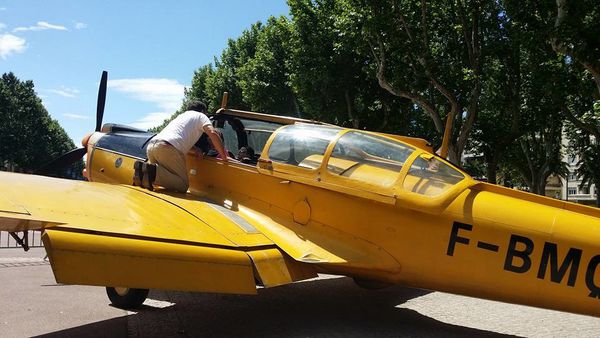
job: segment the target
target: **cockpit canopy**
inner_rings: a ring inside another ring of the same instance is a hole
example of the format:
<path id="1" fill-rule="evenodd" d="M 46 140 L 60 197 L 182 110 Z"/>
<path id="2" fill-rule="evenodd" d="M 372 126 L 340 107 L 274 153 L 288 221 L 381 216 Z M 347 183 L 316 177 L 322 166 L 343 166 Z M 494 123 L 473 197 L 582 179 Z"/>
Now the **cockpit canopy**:
<path id="1" fill-rule="evenodd" d="M 307 177 L 318 176 L 320 182 L 344 186 L 351 186 L 359 189 L 394 195 L 400 190 L 427 196 L 438 196 L 465 178 L 465 175 L 444 161 L 425 151 L 392 138 L 372 133 L 345 129 L 333 126 L 302 124 L 294 124 L 278 129 L 262 155 L 272 162 L 273 171 Z"/>
<path id="2" fill-rule="evenodd" d="M 283 163 L 310 169 L 315 169 L 319 167 L 323 159 L 327 146 L 342 129 L 337 127 L 318 126 L 306 124 L 298 124 L 284 127 L 279 130 L 269 148 L 268 154 L 271 161 Z"/>

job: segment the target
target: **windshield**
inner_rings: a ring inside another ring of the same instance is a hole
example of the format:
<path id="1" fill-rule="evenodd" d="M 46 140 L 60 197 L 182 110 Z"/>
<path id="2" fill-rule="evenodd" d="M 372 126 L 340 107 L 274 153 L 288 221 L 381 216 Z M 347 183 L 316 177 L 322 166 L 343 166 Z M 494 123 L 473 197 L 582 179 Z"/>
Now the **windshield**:
<path id="1" fill-rule="evenodd" d="M 284 127 L 278 132 L 269 149 L 268 156 L 273 161 L 297 166 L 312 169 L 319 167 L 322 162 L 324 154 L 328 145 L 341 129 L 336 127 L 332 127 L 312 125 L 297 124 Z"/>
<path id="2" fill-rule="evenodd" d="M 436 158 L 431 155 L 420 155 L 412 164 L 404 181 L 403 186 L 405 190 L 428 196 L 435 196 L 443 193 L 457 183 L 463 180 L 466 177 L 461 173 L 447 164 Z"/>

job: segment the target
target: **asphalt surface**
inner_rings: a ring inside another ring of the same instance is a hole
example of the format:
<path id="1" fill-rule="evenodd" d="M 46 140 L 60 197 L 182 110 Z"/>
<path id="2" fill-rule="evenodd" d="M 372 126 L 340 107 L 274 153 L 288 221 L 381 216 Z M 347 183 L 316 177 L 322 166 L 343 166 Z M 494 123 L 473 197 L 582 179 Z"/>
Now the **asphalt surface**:
<path id="1" fill-rule="evenodd" d="M 157 291 L 152 290 L 142 308 L 135 312 L 124 311 L 110 306 L 104 288 L 94 287 L 56 285 L 49 264 L 43 260 L 44 249 L 33 249 L 28 254 L 19 249 L 0 249 L 0 337 L 239 337 L 490 337 L 513 336 L 540 337 L 598 337 L 600 333 L 600 318 L 578 315 L 421 290 L 397 287 L 376 291 L 361 290 L 350 279 L 323 276 L 319 279 L 271 289 L 260 289 L 258 296 L 246 296 Z"/>

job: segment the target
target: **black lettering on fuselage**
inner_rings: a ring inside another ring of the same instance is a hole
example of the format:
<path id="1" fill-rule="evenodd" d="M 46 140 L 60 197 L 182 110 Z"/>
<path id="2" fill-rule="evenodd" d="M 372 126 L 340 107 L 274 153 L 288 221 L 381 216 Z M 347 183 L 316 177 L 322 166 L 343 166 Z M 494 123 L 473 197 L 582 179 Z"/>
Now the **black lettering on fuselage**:
<path id="1" fill-rule="evenodd" d="M 473 225 L 458 222 L 454 222 L 452 228 L 448 245 L 447 252 L 447 256 L 453 256 L 456 243 L 460 243 L 468 245 L 470 240 L 465 237 L 460 237 L 458 234 L 459 230 L 461 229 L 469 231 L 472 231 Z"/>
<path id="2" fill-rule="evenodd" d="M 530 269 L 531 265 L 531 260 L 530 255 L 533 251 L 534 247 L 533 241 L 529 238 L 513 234 L 511 235 L 505 260 L 504 269 L 510 271 L 517 273 L 525 273 Z M 519 258 L 523 261 L 521 265 L 514 265 L 514 259 L 515 257 Z M 526 246 L 523 250 L 517 250 L 517 244 L 519 243 L 520 243 Z"/>
<path id="3" fill-rule="evenodd" d="M 561 283 L 568 270 L 570 269 L 567 285 L 573 287 L 575 284 L 582 255 L 582 250 L 574 248 L 570 248 L 564 260 L 558 269 L 558 261 L 557 244 L 553 243 L 545 242 L 538 272 L 537 278 L 541 279 L 545 278 L 548 265 L 550 269 L 550 278 L 552 282 Z"/>
<path id="4" fill-rule="evenodd" d="M 596 298 L 600 299 L 600 287 L 595 282 L 594 277 L 598 268 L 600 264 L 600 255 L 595 255 L 597 256 L 592 257 L 588 265 L 586 273 L 586 285 L 590 291 L 589 297 Z"/>
<path id="5" fill-rule="evenodd" d="M 576 248 L 570 248 L 561 263 L 559 260 L 558 251 L 558 244 L 550 242 L 544 242 L 538 269 L 537 274 L 537 279 L 546 279 L 547 271 L 550 270 L 550 281 L 556 283 L 562 283 L 568 273 L 567 285 L 573 287 L 576 285 L 580 265 L 582 264 L 583 250 Z M 535 247 L 534 243 L 530 238 L 514 234 L 511 234 L 506 254 L 504 265 L 504 270 L 519 273 L 526 273 L 532 268 L 532 261 L 531 256 Z M 600 255 L 596 255 L 591 258 L 587 265 L 585 277 L 585 282 L 587 287 L 590 292 L 588 296 L 593 298 L 600 299 L 600 280 L 598 277 L 600 270 Z M 469 246 L 471 239 L 458 234 L 461 230 L 471 232 L 473 229 L 473 225 L 458 222 L 454 222 L 451 231 L 447 251 L 447 256 L 453 256 L 457 242 Z M 477 244 L 476 247 L 482 249 L 492 252 L 498 252 L 500 247 L 494 244 L 475 240 Z"/>

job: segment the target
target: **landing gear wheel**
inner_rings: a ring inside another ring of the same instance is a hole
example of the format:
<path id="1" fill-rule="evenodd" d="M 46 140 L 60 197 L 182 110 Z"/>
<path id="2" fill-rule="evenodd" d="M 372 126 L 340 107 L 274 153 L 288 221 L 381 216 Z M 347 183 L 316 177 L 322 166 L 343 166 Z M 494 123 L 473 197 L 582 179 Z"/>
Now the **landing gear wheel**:
<path id="1" fill-rule="evenodd" d="M 140 307 L 143 303 L 147 297 L 149 290 L 147 289 L 141 289 L 118 287 L 106 287 L 106 290 L 108 297 L 114 306 L 123 309 L 132 309 Z"/>

